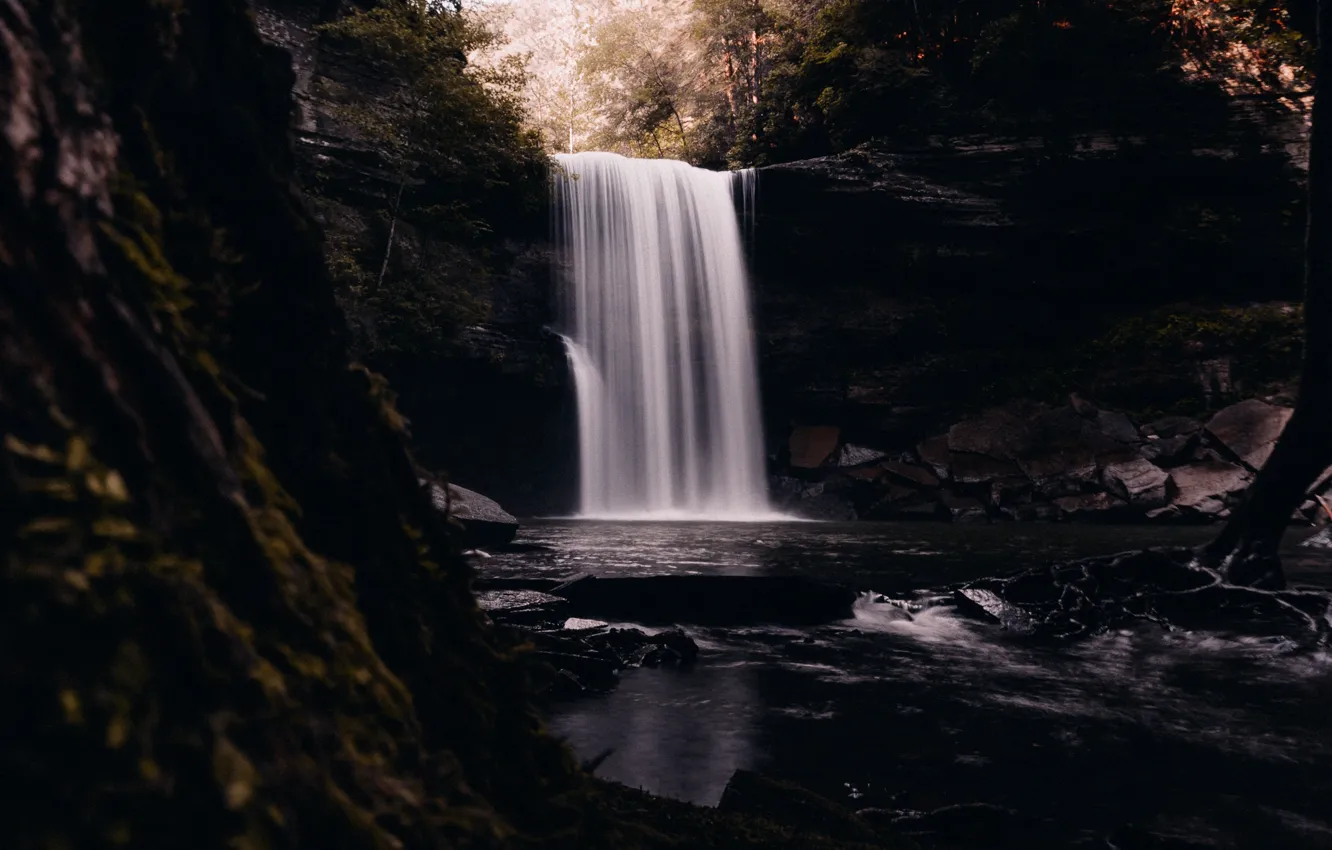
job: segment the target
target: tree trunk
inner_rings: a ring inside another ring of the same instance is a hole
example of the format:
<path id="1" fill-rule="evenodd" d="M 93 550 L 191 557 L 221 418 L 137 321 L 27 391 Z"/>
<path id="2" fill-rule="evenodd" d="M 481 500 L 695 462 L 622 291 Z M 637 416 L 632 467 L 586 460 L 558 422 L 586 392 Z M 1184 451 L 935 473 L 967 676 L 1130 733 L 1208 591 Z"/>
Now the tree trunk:
<path id="1" fill-rule="evenodd" d="M 396 234 L 396 229 L 401 203 L 407 180 L 407 175 L 403 175 L 400 181 L 394 203 L 391 212 L 391 224 L 384 257 L 376 284 L 376 290 L 381 289 L 385 278 Z"/>
<path id="2" fill-rule="evenodd" d="M 1328 172 L 1327 149 L 1332 140 L 1332 103 L 1324 99 L 1324 83 L 1332 84 L 1332 50 L 1327 49 L 1325 39 L 1332 38 L 1332 0 L 1319 0 L 1317 16 L 1316 86 L 1310 135 L 1304 293 L 1304 350 L 1298 403 L 1268 462 L 1260 471 L 1243 504 L 1215 541 L 1202 550 L 1202 562 L 1220 569 L 1232 583 L 1276 587 L 1285 585 L 1277 549 L 1292 515 L 1319 474 L 1332 463 L 1332 279 L 1332 173 Z"/>

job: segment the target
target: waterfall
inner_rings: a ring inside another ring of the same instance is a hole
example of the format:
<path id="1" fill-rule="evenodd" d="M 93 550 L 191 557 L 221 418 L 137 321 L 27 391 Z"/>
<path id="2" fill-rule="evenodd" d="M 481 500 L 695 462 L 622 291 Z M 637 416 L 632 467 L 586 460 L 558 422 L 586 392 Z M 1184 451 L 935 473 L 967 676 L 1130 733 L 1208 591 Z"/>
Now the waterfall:
<path id="1" fill-rule="evenodd" d="M 556 234 L 564 256 L 563 318 L 577 394 L 579 430 L 581 514 L 587 518 L 694 519 L 739 520 L 769 518 L 747 276 L 735 203 L 737 179 L 746 206 L 752 203 L 754 178 L 701 170 L 678 161 L 630 159 L 607 153 L 560 155 L 553 199 Z"/>

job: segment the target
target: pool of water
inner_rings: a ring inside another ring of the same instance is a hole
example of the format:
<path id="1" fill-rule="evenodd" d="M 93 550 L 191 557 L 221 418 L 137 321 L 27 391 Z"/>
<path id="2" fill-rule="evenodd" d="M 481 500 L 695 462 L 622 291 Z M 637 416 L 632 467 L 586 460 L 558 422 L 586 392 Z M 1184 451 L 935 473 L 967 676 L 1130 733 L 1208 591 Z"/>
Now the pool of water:
<path id="1" fill-rule="evenodd" d="M 1003 806 L 1041 823 L 1051 847 L 1106 846 L 1102 837 L 1131 824 L 1155 836 L 1230 848 L 1332 848 L 1332 657 L 1324 650 L 1296 650 L 1282 641 L 1212 633 L 1167 633 L 1155 627 L 1125 630 L 1066 647 L 1037 646 L 988 626 L 958 618 L 948 608 L 932 608 L 909 620 L 867 596 L 847 621 L 810 629 L 685 627 L 700 643 L 704 654 L 692 669 L 631 670 L 613 693 L 558 705 L 550 722 L 584 757 L 615 748 L 597 772 L 627 784 L 704 804 L 715 804 L 731 772 L 741 766 L 792 780 L 851 806 L 922 810 L 978 801 Z M 800 574 L 840 581 L 899 597 L 972 576 L 1149 545 L 1185 545 L 1207 540 L 1210 530 L 1072 526 L 930 526 L 802 523 L 759 525 L 546 522 L 525 529 L 524 539 L 543 548 L 494 556 L 481 563 L 482 574 L 527 575 L 686 573 Z M 1291 549 L 1287 566 L 1295 582 L 1326 584 L 1332 562 L 1324 555 Z"/>

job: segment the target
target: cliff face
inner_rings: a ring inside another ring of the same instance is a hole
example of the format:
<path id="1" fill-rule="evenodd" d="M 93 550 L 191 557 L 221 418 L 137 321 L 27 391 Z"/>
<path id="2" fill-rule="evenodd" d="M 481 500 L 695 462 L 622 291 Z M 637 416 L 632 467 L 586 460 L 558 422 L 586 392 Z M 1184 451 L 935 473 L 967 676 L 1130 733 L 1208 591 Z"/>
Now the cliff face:
<path id="1" fill-rule="evenodd" d="M 1273 358 L 1260 341 L 1209 339 L 1221 305 L 1240 305 L 1222 323 L 1271 322 L 1269 337 L 1298 340 L 1296 323 L 1286 329 L 1279 305 L 1255 312 L 1243 304 L 1299 299 L 1303 175 L 1287 150 L 1288 121 L 1257 122 L 1254 113 L 1224 105 L 1226 120 L 1166 145 L 1090 136 L 1074 151 L 1053 155 L 1037 140 L 990 138 L 942 139 L 926 148 L 861 148 L 842 155 L 762 169 L 753 255 L 766 414 L 774 444 L 782 443 L 791 424 L 840 425 L 857 439 L 888 448 L 906 446 L 972 411 L 1020 397 L 1054 401 L 1075 390 L 1115 406 L 1143 412 L 1199 412 L 1239 393 L 1257 394 L 1296 372 L 1298 350 Z M 1180 337 L 1178 356 L 1153 350 L 1158 335 Z M 1223 385 L 1214 399 L 1207 383 L 1217 377 Z"/>
<path id="2" fill-rule="evenodd" d="M 522 516 L 570 512 L 576 487 L 575 408 L 561 341 L 547 329 L 554 321 L 552 255 L 547 240 L 545 212 L 497 207 L 485 209 L 495 232 L 486 239 L 459 239 L 408 217 L 397 222 L 388 273 L 423 294 L 416 320 L 361 308 L 345 299 L 354 353 L 389 378 L 398 393 L 398 406 L 411 425 L 412 442 L 422 463 L 463 485 L 483 490 Z M 335 270 L 353 254 L 366 258 L 367 273 L 377 273 L 389 239 L 389 210 L 398 180 L 372 146 L 343 116 L 345 103 L 382 97 L 392 84 L 382 70 L 320 34 L 319 26 L 356 8 L 356 4 L 310 0 L 255 0 L 256 23 L 265 40 L 291 54 L 293 69 L 295 176 L 317 221 L 328 234 L 327 254 Z"/>
<path id="3" fill-rule="evenodd" d="M 513 829 L 541 832 L 564 822 L 548 801 L 577 780 L 563 748 L 543 736 L 526 700 L 521 666 L 485 626 L 446 530 L 417 481 L 402 425 L 383 380 L 350 362 L 315 224 L 293 191 L 288 122 L 293 76 L 282 54 L 262 44 L 243 1 L 86 3 L 15 0 L 0 9 L 7 82 L 0 94 L 6 132 L 0 142 L 0 424 L 0 534 L 6 554 L 0 596 L 0 721 L 9 732 L 0 760 L 12 788 L 0 805 L 6 847 L 387 847 L 498 846 Z"/>

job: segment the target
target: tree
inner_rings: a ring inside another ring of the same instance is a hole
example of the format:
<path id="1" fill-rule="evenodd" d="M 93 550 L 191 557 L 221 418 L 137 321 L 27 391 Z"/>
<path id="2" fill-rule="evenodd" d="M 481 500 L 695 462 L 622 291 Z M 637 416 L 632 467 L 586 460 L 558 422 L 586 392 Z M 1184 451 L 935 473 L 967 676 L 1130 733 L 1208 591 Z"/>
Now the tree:
<path id="1" fill-rule="evenodd" d="M 1332 102 L 1325 97 L 1324 81 L 1332 82 L 1332 51 L 1324 40 L 1332 37 L 1332 0 L 1319 0 L 1316 27 L 1315 92 L 1309 143 L 1308 192 L 1304 286 L 1304 349 L 1297 406 L 1269 459 L 1259 473 L 1246 498 L 1216 540 L 1202 550 L 1202 562 L 1222 570 L 1227 580 L 1237 584 L 1276 587 L 1285 585 L 1277 550 L 1290 519 L 1316 477 L 1332 463 L 1332 169 L 1328 159 L 1332 136 Z"/>
<path id="2" fill-rule="evenodd" d="M 469 66 L 467 55 L 495 46 L 498 35 L 461 11 L 459 2 L 440 3 L 429 0 L 389 0 L 372 10 L 359 11 L 323 27 L 328 36 L 350 42 L 358 54 L 377 64 L 388 81 L 386 98 L 346 103 L 339 117 L 347 120 L 391 168 L 394 188 L 386 199 L 389 232 L 375 287 L 383 287 L 405 199 L 411 200 L 408 187 L 428 176 L 433 187 L 451 187 L 456 190 L 444 196 L 422 191 L 413 214 L 470 237 L 490 227 L 477 212 L 477 197 L 530 177 L 541 157 L 537 138 L 521 129 L 523 91 L 527 78 L 517 57 L 486 66 Z"/>

